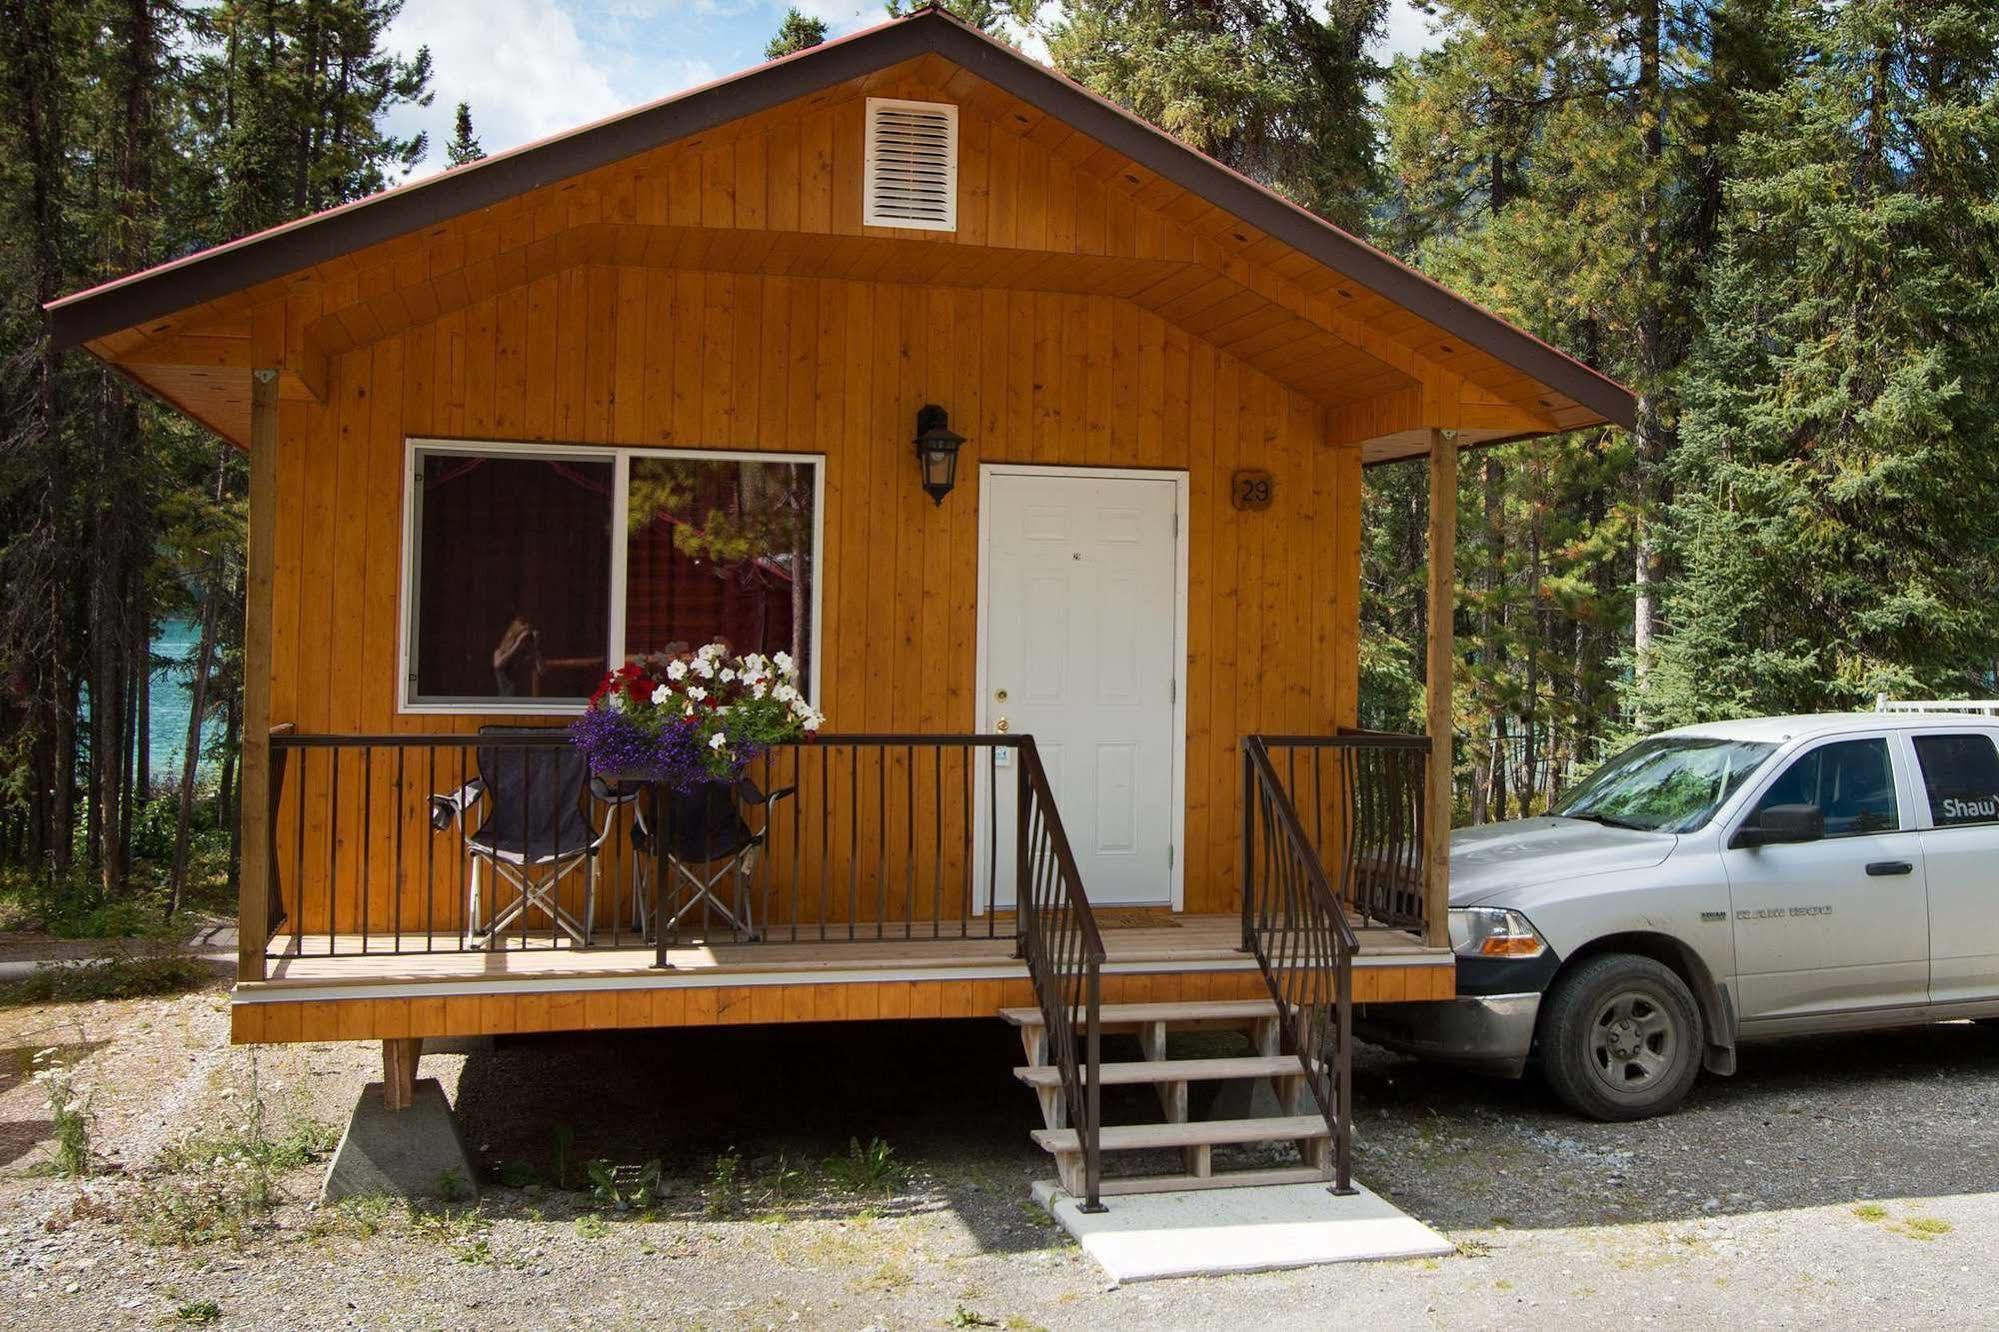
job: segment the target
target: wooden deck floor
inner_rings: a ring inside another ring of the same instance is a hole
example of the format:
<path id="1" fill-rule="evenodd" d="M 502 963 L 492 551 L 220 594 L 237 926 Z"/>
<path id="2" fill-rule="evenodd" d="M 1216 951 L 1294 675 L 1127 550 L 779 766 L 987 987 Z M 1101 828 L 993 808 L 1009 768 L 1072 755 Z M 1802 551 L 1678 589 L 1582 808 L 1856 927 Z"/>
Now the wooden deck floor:
<path id="1" fill-rule="evenodd" d="M 984 1015 L 1032 1002 L 1024 965 L 1014 957 L 1011 937 L 810 942 L 690 943 L 669 949 L 669 969 L 656 969 L 651 947 L 550 947 L 545 936 L 535 946 L 459 952 L 457 936 L 435 936 L 427 953 L 424 935 L 404 935 L 400 954 L 391 939 L 347 937 L 308 939 L 306 954 L 273 959 L 265 982 L 239 984 L 234 997 L 238 1041 L 344 1039 L 723 1023 Z M 1262 997 L 1264 983 L 1252 959 L 1238 949 L 1240 922 L 1233 914 L 1141 919 L 1129 927 L 1105 929 L 1104 1001 Z M 1456 979 L 1452 956 L 1397 930 L 1363 929 L 1355 967 L 1356 1000 L 1375 1002 L 1449 997 Z"/>

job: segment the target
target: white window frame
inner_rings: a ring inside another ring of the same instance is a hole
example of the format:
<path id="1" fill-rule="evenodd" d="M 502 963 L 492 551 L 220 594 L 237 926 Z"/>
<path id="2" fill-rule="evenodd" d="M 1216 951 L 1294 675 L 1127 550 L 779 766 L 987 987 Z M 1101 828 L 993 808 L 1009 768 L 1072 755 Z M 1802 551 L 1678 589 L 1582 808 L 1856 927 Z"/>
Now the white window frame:
<path id="1" fill-rule="evenodd" d="M 625 627 L 628 569 L 630 468 L 635 458 L 730 462 L 751 461 L 812 465 L 814 522 L 811 538 L 810 671 L 804 683 L 807 698 L 818 706 L 822 666 L 826 454 L 694 448 L 658 448 L 421 437 L 406 438 L 400 559 L 397 712 L 402 715 L 494 716 L 580 715 L 587 707 L 585 700 L 470 698 L 417 698 L 415 676 L 415 637 L 421 610 L 418 529 L 420 460 L 427 452 L 457 456 L 529 457 L 562 461 L 609 463 L 613 466 L 611 562 L 606 660 L 614 667 L 625 660 Z"/>

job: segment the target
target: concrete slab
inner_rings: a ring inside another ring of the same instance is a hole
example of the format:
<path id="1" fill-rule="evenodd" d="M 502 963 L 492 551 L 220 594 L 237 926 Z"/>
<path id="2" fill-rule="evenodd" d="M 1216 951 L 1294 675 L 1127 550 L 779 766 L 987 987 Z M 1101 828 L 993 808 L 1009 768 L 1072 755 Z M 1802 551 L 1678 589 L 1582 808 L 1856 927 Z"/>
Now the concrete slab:
<path id="1" fill-rule="evenodd" d="M 1335 1197 L 1320 1183 L 1111 1196 L 1105 1199 L 1108 1211 L 1089 1215 L 1052 1180 L 1034 1184 L 1034 1197 L 1117 1282 L 1132 1282 L 1175 1277 L 1220 1275 L 1354 1261 L 1434 1257 L 1451 1253 L 1454 1246 L 1438 1233 L 1363 1187 L 1349 1197 Z"/>
<path id="2" fill-rule="evenodd" d="M 437 1078 L 425 1078 L 415 1082 L 412 1105 L 404 1111 L 389 1111 L 383 1102 L 383 1085 L 377 1081 L 363 1088 L 327 1174 L 321 1196 L 322 1202 L 367 1195 L 388 1195 L 466 1203 L 478 1198 L 477 1176 L 461 1138 L 448 1101 Z"/>

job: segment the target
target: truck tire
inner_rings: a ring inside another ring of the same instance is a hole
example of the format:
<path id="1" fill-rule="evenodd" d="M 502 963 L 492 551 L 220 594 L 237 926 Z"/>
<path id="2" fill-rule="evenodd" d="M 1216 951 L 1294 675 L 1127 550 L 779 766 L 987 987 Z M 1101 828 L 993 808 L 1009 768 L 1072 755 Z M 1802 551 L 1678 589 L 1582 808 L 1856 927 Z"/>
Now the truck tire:
<path id="1" fill-rule="evenodd" d="M 1704 1035 L 1701 1014 L 1691 991 L 1673 971 L 1651 958 L 1625 953 L 1591 958 L 1560 979 L 1544 1004 L 1540 1034 L 1541 1066 L 1550 1088 L 1571 1110 L 1601 1121 L 1632 1121 L 1666 1113 L 1680 1105 L 1700 1071 Z"/>

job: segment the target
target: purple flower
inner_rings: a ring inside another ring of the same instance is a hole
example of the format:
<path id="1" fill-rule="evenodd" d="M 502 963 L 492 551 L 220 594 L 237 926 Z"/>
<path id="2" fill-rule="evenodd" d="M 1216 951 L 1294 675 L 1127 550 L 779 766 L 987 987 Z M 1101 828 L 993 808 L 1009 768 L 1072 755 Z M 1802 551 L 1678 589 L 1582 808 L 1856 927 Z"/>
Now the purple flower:
<path id="1" fill-rule="evenodd" d="M 695 725 L 686 721 L 668 721 L 655 732 L 626 713 L 594 708 L 573 721 L 568 730 L 573 742 L 584 752 L 594 775 L 659 780 L 677 791 L 688 792 L 707 782 L 736 780 L 762 748 L 744 743 L 722 752 L 707 752 L 698 740 Z"/>

